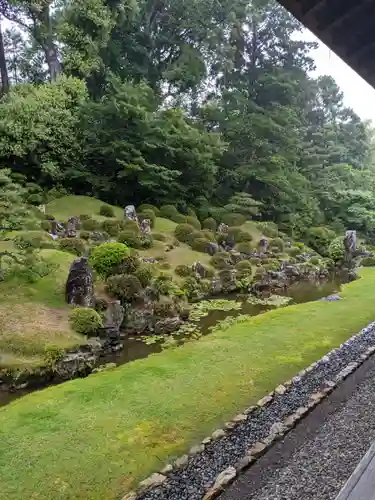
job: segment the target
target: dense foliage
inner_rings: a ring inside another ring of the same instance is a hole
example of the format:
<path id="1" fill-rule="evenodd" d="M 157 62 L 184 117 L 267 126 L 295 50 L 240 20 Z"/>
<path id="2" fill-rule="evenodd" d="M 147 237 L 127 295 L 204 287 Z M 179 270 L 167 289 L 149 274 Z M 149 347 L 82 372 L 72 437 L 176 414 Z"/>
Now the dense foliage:
<path id="1" fill-rule="evenodd" d="M 375 239 L 374 130 L 344 104 L 342 92 L 330 76 L 311 77 L 313 62 L 310 55 L 312 45 L 298 37 L 302 27 L 278 4 L 270 0 L 176 1 L 160 3 L 131 0 L 63 0 L 57 3 L 42 0 L 0 0 L 0 18 L 12 21 L 12 29 L 3 29 L 4 51 L 0 53 L 0 71 L 3 96 L 0 101 L 0 166 L 9 168 L 16 180 L 29 190 L 32 203 L 39 204 L 58 191 L 93 195 L 111 204 L 144 203 L 142 213 L 161 205 L 161 213 L 179 224 L 188 223 L 199 229 L 195 213 L 209 230 L 221 222 L 236 226 L 246 218 L 274 221 L 286 232 L 301 236 L 328 255 L 327 235 L 349 227 Z M 105 204 L 100 214 L 110 215 Z"/>

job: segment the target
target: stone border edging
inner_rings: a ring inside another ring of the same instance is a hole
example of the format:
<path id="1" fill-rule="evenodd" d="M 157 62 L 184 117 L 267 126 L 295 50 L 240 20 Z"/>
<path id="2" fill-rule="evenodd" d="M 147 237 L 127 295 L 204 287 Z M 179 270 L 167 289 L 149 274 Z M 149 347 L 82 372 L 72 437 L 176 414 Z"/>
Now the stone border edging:
<path id="1" fill-rule="evenodd" d="M 311 392 L 307 404 L 301 406 L 282 421 L 275 421 L 271 427 L 269 434 L 264 438 L 254 443 L 248 450 L 244 456 L 220 472 L 216 477 L 212 486 L 206 490 L 201 500 L 213 500 L 235 479 L 238 474 L 250 466 L 259 458 L 266 453 L 273 444 L 283 438 L 302 419 L 343 381 L 371 356 L 375 351 L 375 337 L 373 344 L 363 352 L 359 353 L 355 361 L 351 361 L 347 364 L 330 380 L 324 380 L 324 386 L 319 391 Z M 214 431 L 211 436 L 207 437 L 198 445 L 192 447 L 188 454 L 182 455 L 171 464 L 166 465 L 159 473 L 154 473 L 139 483 L 137 489 L 125 495 L 122 500 L 139 500 L 167 482 L 170 475 L 188 464 L 190 458 L 203 453 L 208 445 L 224 437 L 232 435 L 239 424 L 246 422 L 258 410 L 270 406 L 276 397 L 282 396 L 290 391 L 296 383 L 305 377 L 321 363 L 328 363 L 331 355 L 342 352 L 341 351 L 370 330 L 375 329 L 375 321 L 351 337 L 338 348 L 332 350 L 320 359 L 301 371 L 292 379 L 278 386 L 271 392 L 258 401 L 255 405 L 248 408 L 228 422 L 221 428 Z"/>

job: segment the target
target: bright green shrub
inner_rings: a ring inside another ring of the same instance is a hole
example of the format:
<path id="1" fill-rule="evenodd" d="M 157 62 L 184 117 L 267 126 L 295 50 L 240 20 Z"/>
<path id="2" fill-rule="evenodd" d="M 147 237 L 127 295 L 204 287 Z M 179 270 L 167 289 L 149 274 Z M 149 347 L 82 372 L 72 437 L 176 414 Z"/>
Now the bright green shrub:
<path id="1" fill-rule="evenodd" d="M 174 292 L 172 291 L 176 288 L 170 275 L 163 273 L 161 273 L 161 274 L 157 276 L 152 280 L 152 284 L 153 288 L 157 291 L 158 294 L 163 295 L 169 295 Z"/>
<path id="2" fill-rule="evenodd" d="M 74 308 L 71 312 L 69 316 L 69 321 L 71 326 L 73 330 L 82 335 L 86 335 L 91 336 L 95 335 L 99 329 L 103 326 L 101 317 L 98 312 L 93 309 L 89 308 Z"/>
<path id="3" fill-rule="evenodd" d="M 104 204 L 100 206 L 99 214 L 102 216 L 109 217 L 114 217 L 115 215 L 115 213 L 113 207 L 109 205 L 105 204 Z"/>
<path id="4" fill-rule="evenodd" d="M 186 218 L 186 223 L 192 226 L 197 230 L 200 230 L 201 228 L 201 224 L 199 220 L 196 217 L 188 216 Z"/>
<path id="5" fill-rule="evenodd" d="M 319 258 L 320 257 L 314 256 L 312 256 L 309 261 L 312 265 L 319 266 L 321 262 Z"/>
<path id="6" fill-rule="evenodd" d="M 203 222 L 203 228 L 206 229 L 207 229 L 213 232 L 216 232 L 217 228 L 217 224 L 216 220 L 212 217 L 208 217 L 210 218 L 206 218 Z"/>
<path id="7" fill-rule="evenodd" d="M 58 240 L 58 246 L 60 250 L 64 251 L 69 252 L 78 256 L 81 256 L 84 252 L 86 248 L 83 239 L 75 238 L 62 238 Z"/>
<path id="8" fill-rule="evenodd" d="M 325 227 L 313 227 L 308 229 L 306 233 L 306 241 L 309 246 L 314 250 L 320 254 L 324 256 L 328 256 L 328 249 L 331 242 L 336 236 L 334 231 Z"/>
<path id="9" fill-rule="evenodd" d="M 329 257 L 336 263 L 343 261 L 345 252 L 344 246 L 343 239 L 342 237 L 338 237 L 333 240 L 330 244 L 328 250 Z"/>
<path id="10" fill-rule="evenodd" d="M 44 215 L 44 219 L 48 221 L 54 221 L 55 219 L 55 217 L 51 214 L 45 213 Z"/>
<path id="11" fill-rule="evenodd" d="M 90 256 L 90 262 L 93 267 L 101 276 L 106 277 L 110 276 L 114 268 L 120 264 L 124 259 L 130 255 L 130 250 L 124 243 L 111 242 L 101 244 L 94 248 Z"/>
<path id="12" fill-rule="evenodd" d="M 180 224 L 176 226 L 174 233 L 177 240 L 183 242 L 187 243 L 190 239 L 195 231 L 193 226 L 188 224 Z"/>
<path id="13" fill-rule="evenodd" d="M 270 240 L 269 243 L 269 247 L 272 249 L 276 249 L 280 252 L 283 252 L 285 244 L 281 237 L 277 237 L 275 238 Z"/>
<path id="14" fill-rule="evenodd" d="M 107 281 L 106 288 L 107 292 L 116 297 L 122 301 L 129 302 L 133 302 L 139 299 L 142 293 L 142 285 L 139 279 L 135 275 L 129 274 L 122 274 L 118 275 L 114 275 L 108 278 Z"/>
<path id="15" fill-rule="evenodd" d="M 301 249 L 298 247 L 297 246 L 293 246 L 287 250 L 288 254 L 292 257 L 295 257 L 302 254 L 303 253 Z"/>
<path id="16" fill-rule="evenodd" d="M 183 281 L 182 288 L 186 296 L 190 299 L 195 299 L 200 297 L 202 293 L 200 286 L 196 279 L 192 277 L 188 277 Z"/>
<path id="17" fill-rule="evenodd" d="M 237 213 L 227 213 L 222 216 L 221 222 L 228 225 L 229 226 L 240 226 L 246 222 L 246 218 L 244 215 Z"/>

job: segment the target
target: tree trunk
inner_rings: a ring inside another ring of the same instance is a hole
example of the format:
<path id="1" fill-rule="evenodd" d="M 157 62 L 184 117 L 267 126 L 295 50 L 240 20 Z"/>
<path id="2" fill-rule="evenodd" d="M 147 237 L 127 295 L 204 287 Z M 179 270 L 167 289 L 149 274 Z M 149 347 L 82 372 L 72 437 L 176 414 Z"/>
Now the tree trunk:
<path id="1" fill-rule="evenodd" d="M 0 65 L 1 87 L 1 94 L 5 94 L 8 93 L 9 89 L 9 79 L 6 62 L 5 56 L 4 43 L 1 26 L 1 18 L 0 21 Z"/>
<path id="2" fill-rule="evenodd" d="M 50 5 L 46 4 L 41 13 L 41 20 L 44 26 L 45 36 L 43 42 L 43 48 L 45 55 L 47 64 L 49 69 L 50 79 L 51 81 L 55 81 L 61 72 L 61 68 L 60 63 L 58 59 L 57 49 L 54 40 L 53 30 L 50 13 Z"/>

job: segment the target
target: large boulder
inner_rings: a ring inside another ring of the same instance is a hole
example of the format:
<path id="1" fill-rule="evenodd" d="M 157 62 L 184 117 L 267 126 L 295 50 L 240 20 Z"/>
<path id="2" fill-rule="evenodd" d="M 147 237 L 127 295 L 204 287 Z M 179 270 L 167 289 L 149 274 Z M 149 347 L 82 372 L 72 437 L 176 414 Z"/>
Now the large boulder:
<path id="1" fill-rule="evenodd" d="M 89 265 L 87 257 L 81 257 L 72 262 L 66 284 L 65 293 L 67 304 L 76 305 L 84 307 L 93 307 L 94 297 L 93 275 L 91 266 Z"/>
<path id="2" fill-rule="evenodd" d="M 180 318 L 178 317 L 174 317 L 170 318 L 165 318 L 160 320 L 155 323 L 155 327 L 154 328 L 155 334 L 160 335 L 169 334 L 175 331 L 180 327 L 182 322 Z"/>
<path id="3" fill-rule="evenodd" d="M 115 300 L 108 303 L 107 309 L 105 313 L 105 317 L 103 327 L 106 331 L 111 333 L 113 335 L 119 334 L 120 330 L 124 317 L 124 309 L 121 304 L 119 300 Z"/>

